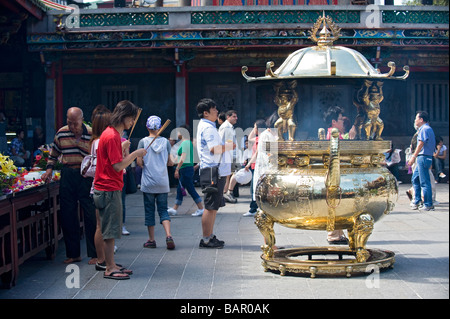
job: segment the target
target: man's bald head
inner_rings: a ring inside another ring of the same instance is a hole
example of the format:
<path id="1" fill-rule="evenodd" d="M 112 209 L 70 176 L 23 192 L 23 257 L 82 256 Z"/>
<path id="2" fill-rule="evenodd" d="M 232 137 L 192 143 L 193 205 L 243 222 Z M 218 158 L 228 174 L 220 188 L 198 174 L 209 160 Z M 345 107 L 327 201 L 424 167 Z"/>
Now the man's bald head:
<path id="1" fill-rule="evenodd" d="M 82 131 L 83 116 L 83 112 L 80 108 L 76 107 L 72 107 L 68 109 L 67 114 L 67 125 L 69 126 L 69 130 L 76 135 L 81 135 L 83 130 Z"/>
<path id="2" fill-rule="evenodd" d="M 68 109 L 67 113 L 67 117 L 75 120 L 81 117 L 82 120 L 83 118 L 83 112 L 80 108 L 76 107 L 72 107 Z"/>

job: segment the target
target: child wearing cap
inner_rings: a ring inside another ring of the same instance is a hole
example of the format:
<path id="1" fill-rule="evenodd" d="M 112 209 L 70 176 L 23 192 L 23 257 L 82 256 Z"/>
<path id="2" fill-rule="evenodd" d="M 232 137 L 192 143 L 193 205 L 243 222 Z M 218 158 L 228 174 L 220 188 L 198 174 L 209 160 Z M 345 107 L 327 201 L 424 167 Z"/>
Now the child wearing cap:
<path id="1" fill-rule="evenodd" d="M 158 132 L 161 127 L 161 119 L 157 116 L 150 116 L 147 120 L 146 126 L 149 132 L 149 136 L 139 140 L 138 149 L 142 148 L 147 149 L 147 154 L 143 157 L 137 158 L 137 164 L 142 167 L 141 190 L 143 192 L 145 213 L 145 224 L 148 229 L 149 239 L 142 245 L 146 248 L 156 248 L 155 233 L 154 234 L 155 222 L 155 205 L 159 215 L 161 223 L 166 233 L 166 243 L 167 249 L 173 250 L 175 246 L 170 230 L 170 224 L 171 220 L 168 211 L 168 194 L 170 190 L 167 166 L 172 164 L 169 156 L 171 148 L 170 142 L 165 137 L 156 137 Z"/>

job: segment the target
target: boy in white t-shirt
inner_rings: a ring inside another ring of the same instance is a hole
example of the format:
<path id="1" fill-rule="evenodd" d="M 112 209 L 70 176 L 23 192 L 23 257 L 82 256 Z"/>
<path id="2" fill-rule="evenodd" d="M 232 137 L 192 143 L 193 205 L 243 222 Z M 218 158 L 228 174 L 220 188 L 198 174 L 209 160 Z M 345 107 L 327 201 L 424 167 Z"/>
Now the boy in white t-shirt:
<path id="1" fill-rule="evenodd" d="M 215 125 L 218 115 L 218 111 L 216 107 L 216 103 L 210 99 L 201 99 L 197 105 L 197 111 L 200 121 L 197 130 L 197 149 L 200 160 L 200 170 L 204 168 L 219 166 L 218 192 L 205 194 L 204 199 L 205 208 L 202 217 L 202 229 L 203 235 L 198 248 L 223 248 L 225 241 L 218 240 L 213 233 L 214 224 L 217 211 L 223 204 L 223 191 L 226 181 L 226 176 L 230 174 L 230 167 L 224 163 L 221 159 L 224 152 L 234 149 L 236 145 L 231 142 L 223 143 Z"/>

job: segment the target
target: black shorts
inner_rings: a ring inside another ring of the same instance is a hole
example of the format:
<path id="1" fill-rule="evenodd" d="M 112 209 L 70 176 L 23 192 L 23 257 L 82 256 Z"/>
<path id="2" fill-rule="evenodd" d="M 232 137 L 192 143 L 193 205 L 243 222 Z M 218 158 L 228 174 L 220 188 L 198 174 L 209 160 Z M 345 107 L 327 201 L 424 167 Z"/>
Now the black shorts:
<path id="1" fill-rule="evenodd" d="M 224 200 L 223 197 L 223 193 L 224 187 L 226 183 L 226 176 L 219 178 L 217 186 L 218 186 L 218 192 L 214 193 L 208 193 L 204 195 L 204 201 L 205 209 L 208 210 L 217 210 L 221 207 L 225 206 Z"/>

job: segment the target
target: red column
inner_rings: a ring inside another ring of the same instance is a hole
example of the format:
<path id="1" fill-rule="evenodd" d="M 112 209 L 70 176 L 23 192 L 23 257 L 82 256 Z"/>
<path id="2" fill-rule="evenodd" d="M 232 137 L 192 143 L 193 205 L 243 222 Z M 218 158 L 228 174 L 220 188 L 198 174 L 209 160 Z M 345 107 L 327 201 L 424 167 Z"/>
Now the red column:
<path id="1" fill-rule="evenodd" d="M 185 93 L 185 97 L 184 95 L 185 101 L 185 124 L 189 124 L 189 96 L 188 77 L 188 73 L 186 67 L 186 63 L 182 63 L 179 68 L 179 71 L 176 72 L 176 77 L 178 78 L 182 78 L 184 79 Z"/>
<path id="2" fill-rule="evenodd" d="M 63 126 L 63 78 L 62 65 L 62 61 L 58 61 L 55 66 L 56 70 L 55 89 L 55 118 L 56 130 Z"/>

